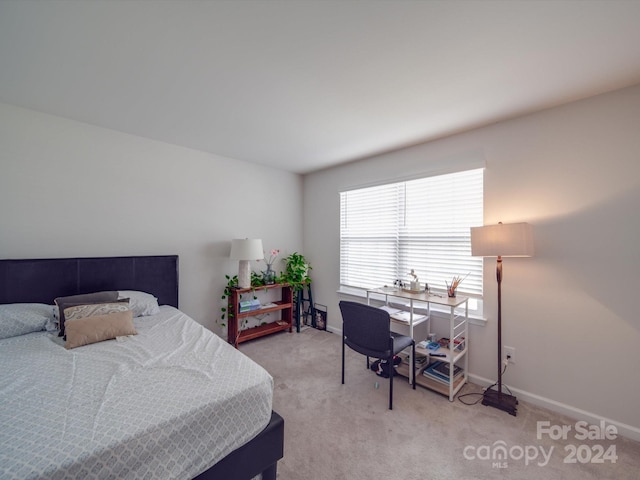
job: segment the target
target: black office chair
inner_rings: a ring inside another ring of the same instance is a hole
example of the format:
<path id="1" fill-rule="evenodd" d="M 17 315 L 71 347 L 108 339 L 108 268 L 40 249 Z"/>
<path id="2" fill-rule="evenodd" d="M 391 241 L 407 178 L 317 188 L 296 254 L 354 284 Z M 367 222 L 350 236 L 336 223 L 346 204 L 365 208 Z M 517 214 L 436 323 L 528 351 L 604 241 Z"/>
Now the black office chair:
<path id="1" fill-rule="evenodd" d="M 410 346 L 412 347 L 410 362 L 412 370 L 412 387 L 416 389 L 415 378 L 415 342 L 413 338 L 390 331 L 390 317 L 388 312 L 382 309 L 360 303 L 348 301 L 340 301 L 339 305 L 343 320 L 342 365 L 342 384 L 345 384 L 345 345 L 367 357 L 367 369 L 369 369 L 369 357 L 373 357 L 386 360 L 389 366 L 389 409 L 392 409 L 393 399 L 393 380 L 395 368 L 393 366 L 393 356 Z"/>

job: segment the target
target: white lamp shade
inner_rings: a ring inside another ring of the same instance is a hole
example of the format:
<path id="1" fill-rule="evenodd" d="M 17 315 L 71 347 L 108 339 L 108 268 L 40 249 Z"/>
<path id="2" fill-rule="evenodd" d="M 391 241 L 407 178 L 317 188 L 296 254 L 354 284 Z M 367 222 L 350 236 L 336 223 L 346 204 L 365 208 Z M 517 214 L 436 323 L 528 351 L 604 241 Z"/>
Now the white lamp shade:
<path id="1" fill-rule="evenodd" d="M 232 241 L 230 257 L 231 259 L 240 260 L 255 260 L 262 259 L 264 255 L 262 243 L 262 239 L 233 239 Z"/>
<path id="2" fill-rule="evenodd" d="M 530 257 L 534 255 L 533 234 L 531 225 L 527 223 L 520 223 L 506 224 L 498 223 L 500 224 L 477 227 L 471 227 L 471 242 L 472 256 L 501 257 Z"/>

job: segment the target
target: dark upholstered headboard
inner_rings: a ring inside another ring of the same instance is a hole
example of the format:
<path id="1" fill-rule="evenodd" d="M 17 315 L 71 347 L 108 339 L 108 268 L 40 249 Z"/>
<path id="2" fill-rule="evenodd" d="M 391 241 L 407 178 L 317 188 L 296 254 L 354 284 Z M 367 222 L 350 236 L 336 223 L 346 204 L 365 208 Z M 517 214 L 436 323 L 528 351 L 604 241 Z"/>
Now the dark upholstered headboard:
<path id="1" fill-rule="evenodd" d="M 157 297 L 159 305 L 170 305 L 178 308 L 178 255 L 146 256 L 112 257 L 0 260 L 0 303 L 40 303 L 53 304 L 54 299 L 60 296 L 64 296 L 110 290 L 135 290 L 150 293 Z"/>

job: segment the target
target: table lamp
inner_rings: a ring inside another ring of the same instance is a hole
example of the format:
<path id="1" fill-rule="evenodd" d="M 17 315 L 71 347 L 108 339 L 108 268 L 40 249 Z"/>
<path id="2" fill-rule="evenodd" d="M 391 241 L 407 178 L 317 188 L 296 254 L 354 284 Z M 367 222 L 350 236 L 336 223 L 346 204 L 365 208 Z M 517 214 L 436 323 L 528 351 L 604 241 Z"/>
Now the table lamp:
<path id="1" fill-rule="evenodd" d="M 500 224 L 478 227 L 471 227 L 471 242 L 472 256 L 497 257 L 496 275 L 498 286 L 498 315 L 497 319 L 498 343 L 498 372 L 497 391 L 488 388 L 484 393 L 482 403 L 486 406 L 491 406 L 507 412 L 515 416 L 517 409 L 517 397 L 502 392 L 502 337 L 501 298 L 502 268 L 502 257 L 530 257 L 534 254 L 532 228 L 529 223 Z"/>
<path id="2" fill-rule="evenodd" d="M 262 243 L 262 239 L 250 239 L 233 239 L 232 241 L 230 257 L 232 259 L 239 260 L 238 285 L 241 288 L 251 288 L 251 276 L 250 261 L 255 260 L 262 259 L 264 255 Z"/>

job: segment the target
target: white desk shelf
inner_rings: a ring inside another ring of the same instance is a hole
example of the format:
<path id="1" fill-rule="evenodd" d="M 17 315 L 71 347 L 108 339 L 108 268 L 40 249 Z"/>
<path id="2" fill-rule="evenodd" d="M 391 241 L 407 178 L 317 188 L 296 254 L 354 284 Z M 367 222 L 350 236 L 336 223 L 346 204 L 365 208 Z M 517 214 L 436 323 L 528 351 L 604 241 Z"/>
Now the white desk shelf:
<path id="1" fill-rule="evenodd" d="M 432 351 L 416 346 L 416 354 L 426 355 L 433 354 L 444 354 L 445 357 L 430 357 L 430 361 L 441 360 L 449 363 L 449 371 L 454 371 L 454 367 L 458 362 L 462 362 L 463 374 L 447 384 L 436 381 L 422 374 L 426 365 L 416 371 L 416 383 L 445 395 L 452 401 L 457 393 L 468 380 L 468 350 L 469 346 L 468 325 L 468 297 L 458 296 L 453 298 L 436 295 L 430 295 L 426 292 L 412 293 L 399 289 L 386 287 L 375 289 L 367 290 L 367 303 L 371 304 L 372 295 L 383 297 L 384 304 L 382 308 L 389 309 L 390 298 L 396 298 L 402 301 L 408 301 L 408 306 L 405 310 L 394 306 L 393 310 L 403 310 L 405 313 L 390 313 L 392 320 L 392 331 L 394 322 L 409 326 L 409 334 L 417 343 L 426 339 L 414 337 L 414 326 L 424 322 L 428 323 L 428 332 L 431 332 L 431 305 L 437 305 L 445 308 L 448 312 L 449 327 L 448 329 L 449 347 Z M 412 381 L 410 368 L 404 364 L 398 367 L 398 373 L 409 378 L 410 383 Z M 464 339 L 464 344 L 462 348 L 455 348 L 456 342 Z M 415 311 L 419 307 L 427 314 L 420 314 Z M 399 321 L 396 317 L 401 317 Z"/>

